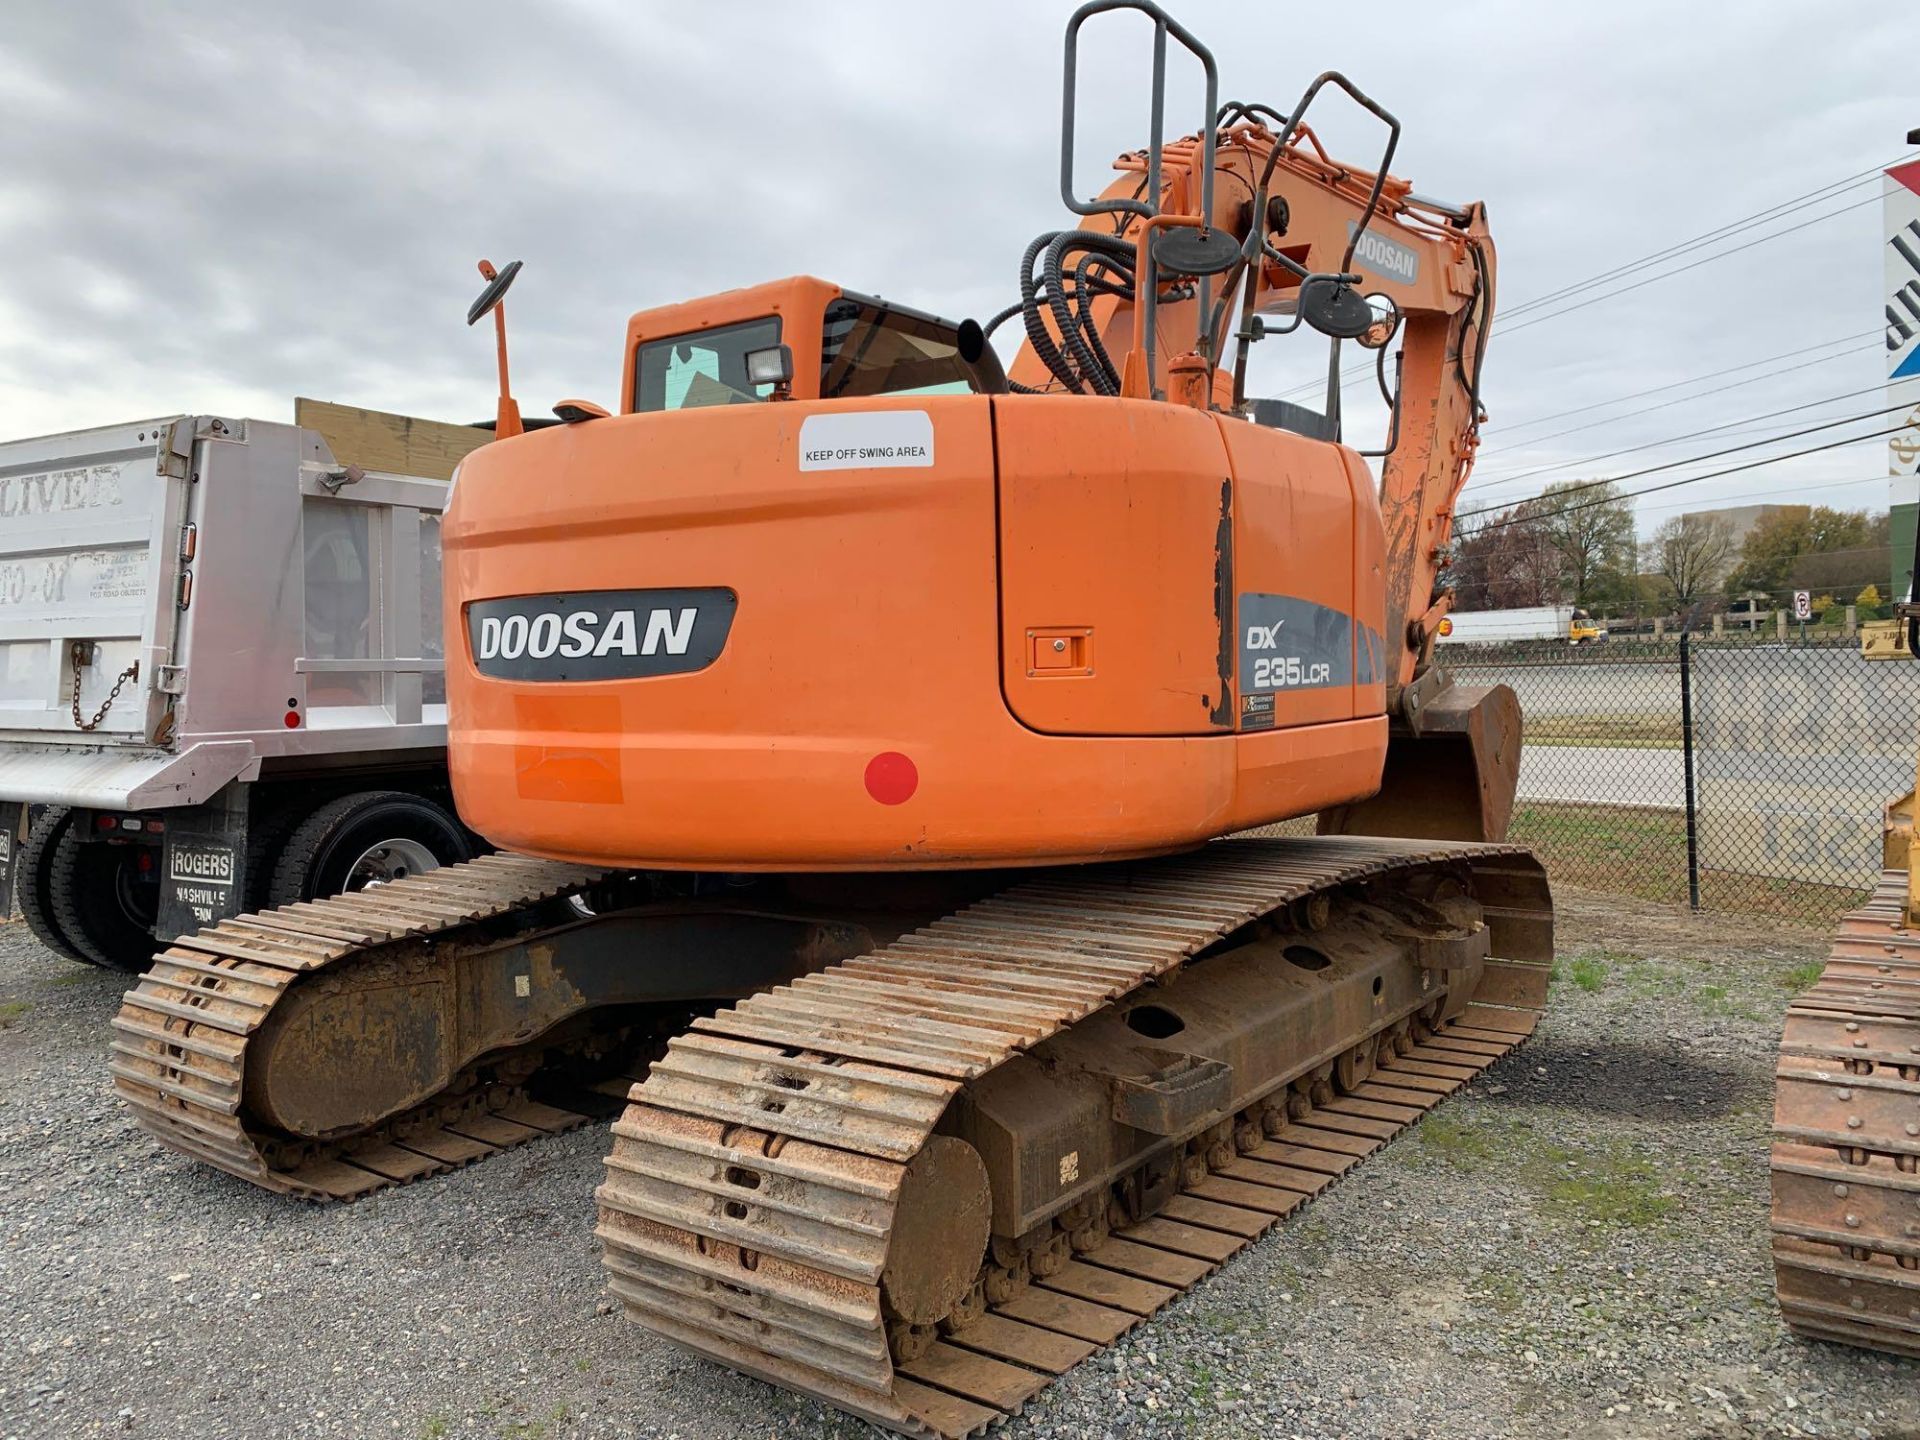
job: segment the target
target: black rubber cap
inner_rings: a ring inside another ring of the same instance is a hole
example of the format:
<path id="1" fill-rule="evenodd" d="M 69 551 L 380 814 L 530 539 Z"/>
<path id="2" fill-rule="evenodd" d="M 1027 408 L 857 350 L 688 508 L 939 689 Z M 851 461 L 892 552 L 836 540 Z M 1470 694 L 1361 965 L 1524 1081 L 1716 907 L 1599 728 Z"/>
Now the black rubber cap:
<path id="1" fill-rule="evenodd" d="M 1183 227 L 1159 231 L 1152 248 L 1156 264 L 1162 272 L 1194 276 L 1209 276 L 1223 273 L 1237 261 L 1241 253 L 1240 243 L 1229 233 L 1218 229 Z"/>

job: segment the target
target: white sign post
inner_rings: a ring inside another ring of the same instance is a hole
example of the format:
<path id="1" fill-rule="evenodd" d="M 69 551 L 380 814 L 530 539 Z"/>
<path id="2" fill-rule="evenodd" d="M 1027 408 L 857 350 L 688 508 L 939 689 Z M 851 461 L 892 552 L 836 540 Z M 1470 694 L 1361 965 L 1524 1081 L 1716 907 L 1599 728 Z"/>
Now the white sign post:
<path id="1" fill-rule="evenodd" d="M 1796 620 L 1804 623 L 1811 618 L 1811 601 L 1810 592 L 1805 590 L 1798 590 L 1793 593 L 1793 612 Z"/>

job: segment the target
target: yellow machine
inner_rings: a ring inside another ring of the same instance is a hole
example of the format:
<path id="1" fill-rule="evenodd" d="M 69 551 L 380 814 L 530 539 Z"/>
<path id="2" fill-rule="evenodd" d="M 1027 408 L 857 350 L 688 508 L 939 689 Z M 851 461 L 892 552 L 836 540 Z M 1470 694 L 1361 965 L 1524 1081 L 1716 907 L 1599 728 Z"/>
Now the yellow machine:
<path id="1" fill-rule="evenodd" d="M 1772 1228 L 1778 1299 L 1784 1316 L 1796 1333 L 1920 1357 L 1920 869 L 1914 841 L 1915 791 L 1911 789 L 1884 809 L 1882 880 L 1866 905 L 1844 917 L 1821 977 L 1788 1008 L 1778 1060 L 1772 1172 Z M 1912 660 L 1920 634 L 1920 607 L 1910 601 L 1863 639 L 1862 655 L 1869 660 Z"/>

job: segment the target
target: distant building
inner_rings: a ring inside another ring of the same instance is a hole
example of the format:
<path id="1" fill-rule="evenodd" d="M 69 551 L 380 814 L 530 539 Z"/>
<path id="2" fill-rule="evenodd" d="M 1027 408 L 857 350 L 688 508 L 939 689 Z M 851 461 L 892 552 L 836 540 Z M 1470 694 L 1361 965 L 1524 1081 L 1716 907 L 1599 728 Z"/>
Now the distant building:
<path id="1" fill-rule="evenodd" d="M 1733 554 L 1737 555 L 1748 535 L 1761 520 L 1769 516 L 1795 507 L 1779 504 L 1752 504 L 1748 505 L 1685 513 L 1682 520 L 1696 518 L 1717 520 L 1728 526 Z"/>

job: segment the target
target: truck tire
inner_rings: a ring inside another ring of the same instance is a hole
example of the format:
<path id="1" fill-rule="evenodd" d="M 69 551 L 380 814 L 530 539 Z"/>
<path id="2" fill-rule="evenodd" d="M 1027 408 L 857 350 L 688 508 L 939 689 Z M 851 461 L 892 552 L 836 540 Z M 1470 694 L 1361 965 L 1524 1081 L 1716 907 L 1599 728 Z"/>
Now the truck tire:
<path id="1" fill-rule="evenodd" d="M 71 823 L 71 809 L 63 806 L 50 806 L 44 810 L 22 843 L 15 870 L 16 899 L 30 931 L 45 948 L 69 960 L 85 964 L 95 963 L 86 958 L 55 922 L 51 892 L 52 866 L 57 843 Z"/>
<path id="2" fill-rule="evenodd" d="M 149 969 L 159 945 L 152 933 L 159 898 L 159 878 L 152 862 L 159 852 L 151 847 L 82 842 L 81 834 L 69 823 L 54 844 L 49 885 L 53 919 L 85 961 L 106 968 L 135 974 Z M 140 862 L 144 857 L 150 867 L 143 871 Z"/>
<path id="3" fill-rule="evenodd" d="M 273 888 L 275 868 L 286 843 L 293 831 L 311 812 L 313 797 L 303 796 L 268 806 L 261 806 L 249 817 L 244 910 L 249 912 L 265 910 L 274 907 Z"/>
<path id="4" fill-rule="evenodd" d="M 471 859 L 477 851 L 471 835 L 451 812 L 432 801 L 408 792 L 376 791 L 343 796 L 318 808 L 291 832 L 276 862 L 269 894 L 271 905 L 281 906 L 357 890 Z"/>

